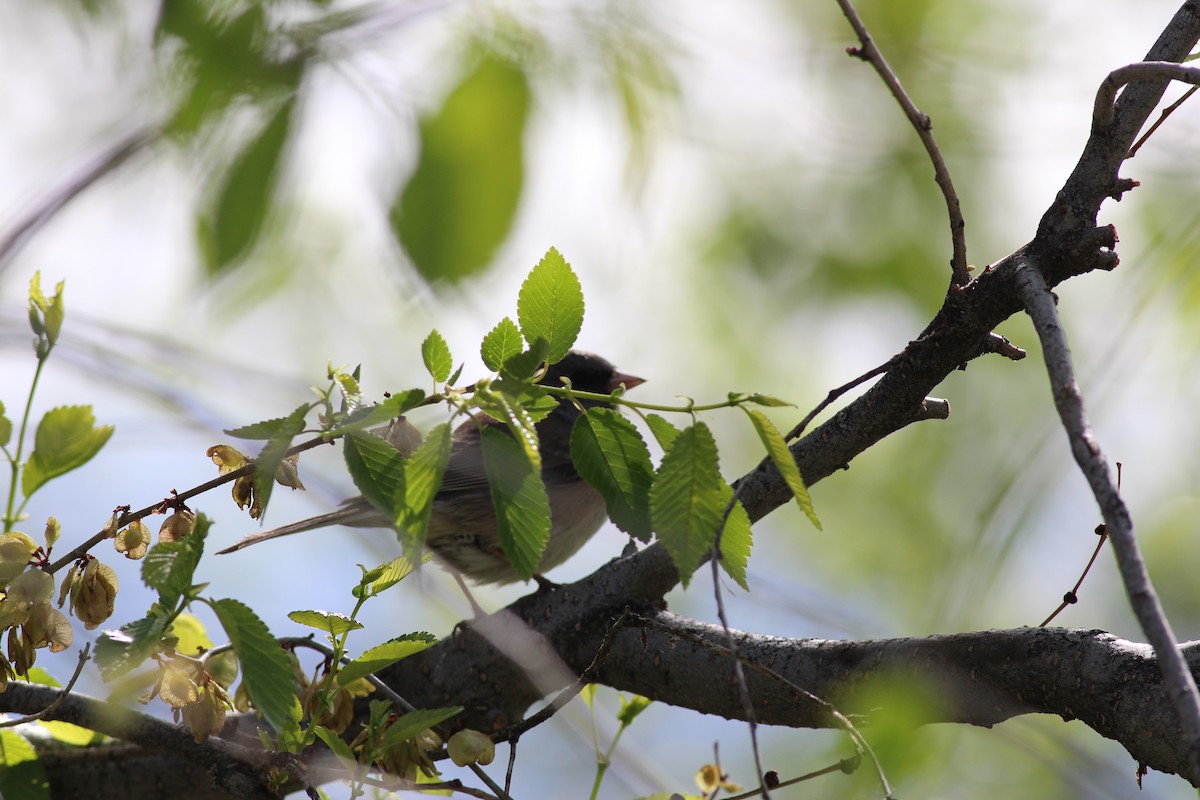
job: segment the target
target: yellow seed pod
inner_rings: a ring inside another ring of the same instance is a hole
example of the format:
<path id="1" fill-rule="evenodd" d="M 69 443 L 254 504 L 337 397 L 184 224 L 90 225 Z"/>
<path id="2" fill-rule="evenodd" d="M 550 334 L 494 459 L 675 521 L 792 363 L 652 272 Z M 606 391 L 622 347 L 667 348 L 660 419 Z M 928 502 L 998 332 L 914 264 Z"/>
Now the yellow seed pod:
<path id="1" fill-rule="evenodd" d="M 169 516 L 164 521 L 159 532 L 159 543 L 179 541 L 192 533 L 195 529 L 196 517 L 190 510 L 180 509 Z"/>
<path id="2" fill-rule="evenodd" d="M 111 568 L 96 559 L 88 562 L 72 595 L 72 610 L 77 618 L 84 623 L 88 630 L 95 629 L 113 614 L 118 586 L 117 576 Z"/>
<path id="3" fill-rule="evenodd" d="M 38 546 L 34 540 L 26 534 L 18 531 L 11 531 L 0 536 L 0 585 L 6 585 L 25 570 Z"/>
<path id="4" fill-rule="evenodd" d="M 140 520 L 136 520 L 127 527 L 118 533 L 114 539 L 114 545 L 117 552 L 123 553 L 127 559 L 140 559 L 146 554 L 151 538 L 150 529 Z"/>

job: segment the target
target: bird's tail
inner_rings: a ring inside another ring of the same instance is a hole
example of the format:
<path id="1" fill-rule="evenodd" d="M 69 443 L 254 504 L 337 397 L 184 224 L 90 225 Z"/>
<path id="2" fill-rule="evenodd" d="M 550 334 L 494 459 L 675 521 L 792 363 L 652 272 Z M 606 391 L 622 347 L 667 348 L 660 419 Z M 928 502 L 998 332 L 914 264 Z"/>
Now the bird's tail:
<path id="1" fill-rule="evenodd" d="M 385 517 L 360 497 L 348 501 L 338 510 L 309 518 L 276 528 L 249 535 L 230 546 L 216 552 L 222 554 L 234 552 L 260 542 L 333 525 L 343 525 L 353 527 L 390 527 Z"/>

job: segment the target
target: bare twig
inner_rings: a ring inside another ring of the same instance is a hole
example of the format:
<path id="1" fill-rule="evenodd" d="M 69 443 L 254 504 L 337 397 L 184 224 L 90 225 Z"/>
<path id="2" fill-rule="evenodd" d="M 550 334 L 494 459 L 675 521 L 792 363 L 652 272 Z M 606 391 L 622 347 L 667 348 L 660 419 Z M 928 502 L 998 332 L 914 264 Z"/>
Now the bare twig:
<path id="1" fill-rule="evenodd" d="M 1027 311 L 1039 335 L 1050 380 L 1054 402 L 1071 445 L 1072 452 L 1100 507 L 1132 608 L 1157 656 L 1166 686 L 1178 714 L 1187 748 L 1189 769 L 1192 775 L 1200 775 L 1200 694 L 1155 592 L 1135 537 L 1131 517 L 1110 475 L 1107 463 L 1088 423 L 1064 331 L 1060 323 L 1054 299 L 1035 261 L 1025 259 L 1017 271 L 1017 284 Z"/>
<path id="2" fill-rule="evenodd" d="M 534 714 L 519 723 L 510 726 L 491 736 L 494 742 L 510 741 L 514 747 L 519 737 L 529 730 L 545 722 L 577 695 L 585 687 L 593 681 L 610 652 L 616 633 L 629 623 L 631 611 L 627 607 L 608 629 L 602 642 L 589 666 L 569 685 L 558 693 L 549 703 Z"/>
<path id="3" fill-rule="evenodd" d="M 1060 604 L 1038 627 L 1044 628 L 1069 606 L 1078 602 L 1078 593 L 1080 588 L 1107 540 L 1107 532 L 1104 524 L 1097 526 L 1096 532 L 1099 539 L 1089 560 L 1072 589 L 1065 593 Z"/>
<path id="4" fill-rule="evenodd" d="M 1176 101 L 1162 111 L 1159 117 L 1135 143 L 1130 149 L 1126 157 L 1128 159 L 1132 159 L 1146 142 L 1158 129 L 1174 111 L 1178 109 L 1182 104 L 1197 92 L 1200 86 L 1192 86 Z"/>
<path id="5" fill-rule="evenodd" d="M 818 706 L 847 733 L 860 753 L 865 753 L 871 759 L 887 799 L 894 796 L 880 762 L 869 744 L 848 717 L 830 702 L 796 684 L 779 673 L 755 660 L 744 658 L 740 660 L 744 665 L 778 683 L 797 695 L 806 699 Z M 671 637 L 683 639 L 705 650 L 724 656 L 732 657 L 734 653 L 727 647 L 716 644 L 703 637 L 682 629 L 665 625 L 661 621 L 641 615 L 634 615 L 634 622 L 644 627 L 662 632 Z"/>
<path id="6" fill-rule="evenodd" d="M 1102 82 L 1097 91 L 1093 113 L 1093 128 L 1102 129 L 1110 125 L 1114 118 L 1117 92 L 1124 86 L 1135 81 L 1168 79 L 1195 85 L 1200 83 L 1200 68 L 1185 66 L 1174 62 L 1156 61 L 1143 61 L 1123 66 L 1111 72 Z"/>
<path id="7" fill-rule="evenodd" d="M 932 133 L 932 123 L 929 117 L 918 109 L 906 92 L 873 40 L 850 0 L 837 0 L 839 6 L 860 40 L 861 48 L 847 48 L 848 54 L 866 61 L 873 66 L 916 130 L 925 148 L 935 170 L 935 179 L 944 196 L 949 217 L 953 251 L 952 264 L 952 286 L 964 286 L 970 279 L 966 250 L 965 223 L 959 201 L 943 156 Z"/>
<path id="8" fill-rule="evenodd" d="M 770 800 L 770 790 L 764 779 L 765 772 L 762 762 L 757 733 L 757 721 L 751 696 L 742 665 L 742 660 L 737 648 L 737 643 L 729 624 L 720 583 L 721 538 L 730 515 L 739 501 L 738 492 L 735 490 L 725 508 L 721 524 L 714 541 L 710 563 L 712 574 L 714 596 L 719 620 L 726 637 L 727 645 L 732 659 L 735 680 L 738 688 L 739 696 L 750 734 L 752 753 L 762 797 L 766 800 Z"/>

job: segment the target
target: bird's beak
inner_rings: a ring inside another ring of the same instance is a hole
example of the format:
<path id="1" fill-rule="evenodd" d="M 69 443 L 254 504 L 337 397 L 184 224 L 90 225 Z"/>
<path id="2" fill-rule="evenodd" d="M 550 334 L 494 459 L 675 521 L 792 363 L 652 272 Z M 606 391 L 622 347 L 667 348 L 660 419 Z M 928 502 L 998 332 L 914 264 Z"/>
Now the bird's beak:
<path id="1" fill-rule="evenodd" d="M 626 390 L 631 389 L 646 382 L 645 379 L 617 371 L 615 371 L 611 379 L 608 388 L 610 392 L 616 390 L 623 384 Z"/>

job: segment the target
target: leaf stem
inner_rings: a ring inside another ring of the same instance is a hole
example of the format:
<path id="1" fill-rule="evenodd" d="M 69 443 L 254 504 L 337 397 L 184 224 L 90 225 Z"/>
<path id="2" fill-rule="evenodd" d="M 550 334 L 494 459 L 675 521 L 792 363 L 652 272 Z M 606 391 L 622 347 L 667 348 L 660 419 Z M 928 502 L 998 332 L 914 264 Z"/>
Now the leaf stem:
<path id="1" fill-rule="evenodd" d="M 49 354 L 49 347 L 44 353 L 39 351 L 37 364 L 26 401 L 25 408 L 18 434 L 15 456 L 10 457 L 10 466 L 11 476 L 4 520 L 4 533 L 12 530 L 20 513 L 28 499 L 23 500 L 19 508 L 14 509 L 17 487 L 30 415 L 34 398 L 41 374 Z"/>

